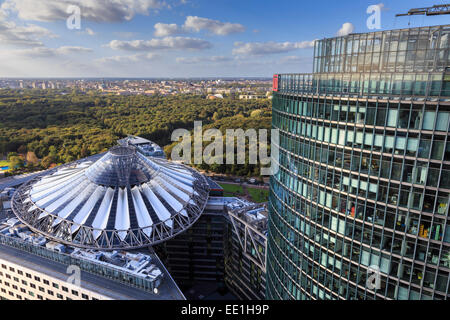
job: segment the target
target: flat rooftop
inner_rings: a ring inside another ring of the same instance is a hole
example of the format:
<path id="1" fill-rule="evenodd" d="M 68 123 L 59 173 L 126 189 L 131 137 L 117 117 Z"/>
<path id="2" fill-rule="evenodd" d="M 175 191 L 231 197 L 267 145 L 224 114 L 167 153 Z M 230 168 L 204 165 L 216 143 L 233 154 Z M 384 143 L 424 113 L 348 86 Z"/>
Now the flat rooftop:
<path id="1" fill-rule="evenodd" d="M 130 136 L 122 140 L 127 140 L 130 144 L 134 145 L 149 144 L 153 144 L 153 142 L 147 139 L 140 137 L 132 136 Z"/>
<path id="2" fill-rule="evenodd" d="M 110 252 L 79 249 L 49 241 L 43 237 L 30 231 L 25 225 L 19 223 L 13 214 L 0 210 L 0 236 L 4 237 L 12 231 L 17 234 L 10 234 L 9 239 L 34 244 L 40 250 L 46 250 L 58 254 L 69 255 L 82 260 L 89 261 L 122 271 L 138 277 L 146 278 L 156 276 L 158 293 L 156 294 L 150 291 L 146 291 L 115 279 L 106 278 L 96 274 L 81 270 L 81 287 L 88 290 L 104 295 L 116 300 L 185 300 L 184 296 L 157 255 L 150 249 L 133 250 L 120 252 L 114 251 Z M 67 280 L 68 276 L 66 272 L 68 265 L 18 248 L 14 245 L 0 244 L 0 259 L 25 267 L 63 281 Z M 56 252 L 55 248 L 64 249 L 64 253 Z"/>
<path id="3" fill-rule="evenodd" d="M 81 270 L 81 281 L 80 286 L 85 289 L 104 295 L 116 300 L 183 300 L 185 299 L 182 293 L 170 278 L 166 277 L 158 288 L 159 292 L 155 294 L 136 288 L 96 275 Z M 67 265 L 63 264 L 14 248 L 0 244 L 0 259 L 2 259 L 44 274 L 62 281 L 66 281 L 69 275 L 66 273 Z"/>

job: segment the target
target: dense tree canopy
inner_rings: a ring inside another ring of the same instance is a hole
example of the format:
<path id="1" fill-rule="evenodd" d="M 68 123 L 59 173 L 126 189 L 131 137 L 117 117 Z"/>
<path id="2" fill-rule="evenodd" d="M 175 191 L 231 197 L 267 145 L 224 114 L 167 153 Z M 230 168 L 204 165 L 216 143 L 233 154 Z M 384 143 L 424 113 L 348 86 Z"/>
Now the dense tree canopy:
<path id="1" fill-rule="evenodd" d="M 102 95 L 95 92 L 84 94 L 73 92 L 69 94 L 53 91 L 25 90 L 26 91 L 0 90 L 0 155 L 14 152 L 20 154 L 34 153 L 37 158 L 41 159 L 41 166 L 46 168 L 55 163 L 64 163 L 105 151 L 116 143 L 116 140 L 130 134 L 144 137 L 164 146 L 170 145 L 172 131 L 181 127 L 192 131 L 195 120 L 202 120 L 205 129 L 214 127 L 221 130 L 238 128 L 249 129 L 270 128 L 271 110 L 269 100 L 258 100 L 248 101 L 228 99 L 209 100 L 201 96 L 182 95 L 165 97 L 161 96 L 128 96 Z M 258 173 L 253 167 L 240 168 L 239 173 L 246 174 Z M 208 168 L 209 170 L 232 173 L 239 172 L 230 168 Z"/>

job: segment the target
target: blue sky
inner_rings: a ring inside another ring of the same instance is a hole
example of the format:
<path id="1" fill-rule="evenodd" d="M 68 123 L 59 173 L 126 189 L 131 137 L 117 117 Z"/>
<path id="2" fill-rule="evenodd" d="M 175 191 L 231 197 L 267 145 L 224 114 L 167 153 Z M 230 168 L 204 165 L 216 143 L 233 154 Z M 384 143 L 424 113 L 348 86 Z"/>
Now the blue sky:
<path id="1" fill-rule="evenodd" d="M 450 23 L 450 16 L 420 16 L 395 18 L 396 13 L 406 12 L 411 8 L 430 6 L 446 2 L 442 0 L 374 1 L 361 0 L 323 1 L 280 0 L 276 1 L 256 0 L 0 0 L 0 77 L 242 77 L 270 77 L 273 73 L 292 72 L 311 72 L 314 39 L 336 36 L 341 28 L 341 32 L 369 32 L 366 22 L 369 16 L 366 12 L 369 5 L 379 5 L 381 10 L 381 30 Z M 71 15 L 66 11 L 71 4 L 80 8 L 80 29 L 68 29 L 66 21 Z"/>

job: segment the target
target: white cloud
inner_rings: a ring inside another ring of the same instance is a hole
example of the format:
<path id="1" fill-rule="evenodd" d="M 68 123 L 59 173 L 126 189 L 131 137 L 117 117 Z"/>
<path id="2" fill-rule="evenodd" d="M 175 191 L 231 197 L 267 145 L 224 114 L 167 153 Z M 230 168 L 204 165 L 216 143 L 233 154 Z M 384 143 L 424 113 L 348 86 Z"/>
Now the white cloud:
<path id="1" fill-rule="evenodd" d="M 131 63 L 147 61 L 152 61 L 160 58 L 161 56 L 158 54 L 152 53 L 148 53 L 146 54 L 138 54 L 126 56 L 118 56 L 104 57 L 96 60 L 97 62 L 102 63 Z"/>
<path id="2" fill-rule="evenodd" d="M 315 40 L 311 41 L 295 42 L 258 42 L 250 43 L 236 42 L 234 45 L 233 54 L 238 55 L 265 55 L 283 53 L 300 49 L 306 48 L 310 48 L 314 47 Z"/>
<path id="3" fill-rule="evenodd" d="M 6 20 L 7 16 L 6 13 L 1 10 L 1 5 L 0 7 L 0 21 L 5 20 Z"/>
<path id="4" fill-rule="evenodd" d="M 342 25 L 342 26 L 338 31 L 336 35 L 339 36 L 345 36 L 353 32 L 354 30 L 355 29 L 353 24 L 348 22 L 347 22 Z"/>
<path id="5" fill-rule="evenodd" d="M 299 56 L 286 56 L 279 59 L 279 61 L 280 63 L 285 64 L 295 64 L 308 62 L 312 60 L 311 58 L 307 58 Z"/>
<path id="6" fill-rule="evenodd" d="M 4 21 L 0 20 L 0 40 L 2 43 L 17 46 L 25 46 L 29 47 L 38 46 L 42 46 L 43 44 L 40 40 L 43 38 L 53 38 L 57 37 L 56 35 L 47 29 L 33 24 L 30 24 L 22 26 L 17 25 L 15 22 L 9 21 Z"/>
<path id="7" fill-rule="evenodd" d="M 172 24 L 158 23 L 154 25 L 155 30 L 154 35 L 157 37 L 162 37 L 175 35 L 179 35 L 185 33 L 198 33 L 204 30 L 211 32 L 212 34 L 224 36 L 230 34 L 244 32 L 245 28 L 243 25 L 235 23 L 223 22 L 216 20 L 194 16 L 188 16 L 185 21 L 184 26 L 179 26 L 176 24 Z"/>
<path id="8" fill-rule="evenodd" d="M 93 51 L 92 49 L 83 47 L 75 46 L 64 46 L 57 48 L 55 52 L 58 54 L 68 55 L 69 54 L 74 54 L 89 53 Z"/>
<path id="9" fill-rule="evenodd" d="M 200 32 L 201 30 L 205 30 L 209 31 L 214 34 L 219 35 L 228 35 L 230 34 L 244 32 L 246 28 L 242 25 L 237 23 L 232 23 L 226 22 L 226 23 L 216 20 L 194 16 L 188 16 L 184 24 L 183 29 L 192 31 L 196 32 Z"/>
<path id="10" fill-rule="evenodd" d="M 161 39 L 141 40 L 126 41 L 114 40 L 107 45 L 111 48 L 115 50 L 136 51 L 164 50 L 177 50 L 184 49 L 197 50 L 201 50 L 208 49 L 212 47 L 211 43 L 205 40 L 195 38 L 183 37 L 165 37 Z"/>
<path id="11" fill-rule="evenodd" d="M 176 62 L 182 64 L 190 64 L 211 63 L 215 63 L 228 62 L 234 60 L 230 57 L 220 56 L 214 56 L 210 57 L 196 57 L 188 58 L 182 57 L 176 58 Z"/>
<path id="12" fill-rule="evenodd" d="M 154 35 L 154 36 L 159 37 L 163 37 L 170 36 L 182 33 L 182 30 L 176 25 L 178 24 L 170 24 L 158 23 L 154 25 L 155 30 Z"/>
<path id="13" fill-rule="evenodd" d="M 93 51 L 92 49 L 83 47 L 73 46 L 64 46 L 57 48 L 37 47 L 28 49 L 16 50 L 9 52 L 16 56 L 20 56 L 32 58 L 49 58 L 57 56 L 65 56 L 75 54 L 80 54 L 89 53 Z"/>
<path id="14" fill-rule="evenodd" d="M 20 19 L 46 22 L 64 20 L 70 15 L 66 12 L 69 5 L 78 5 L 81 9 L 81 14 L 84 19 L 97 22 L 115 22 L 132 20 L 136 14 L 148 15 L 150 10 L 162 8 L 165 3 L 161 0 L 65 0 L 5 0 L 1 7 L 6 12 L 15 12 Z"/>
<path id="15" fill-rule="evenodd" d="M 132 38 L 137 36 L 139 34 L 135 32 L 113 32 L 113 35 L 121 38 Z"/>

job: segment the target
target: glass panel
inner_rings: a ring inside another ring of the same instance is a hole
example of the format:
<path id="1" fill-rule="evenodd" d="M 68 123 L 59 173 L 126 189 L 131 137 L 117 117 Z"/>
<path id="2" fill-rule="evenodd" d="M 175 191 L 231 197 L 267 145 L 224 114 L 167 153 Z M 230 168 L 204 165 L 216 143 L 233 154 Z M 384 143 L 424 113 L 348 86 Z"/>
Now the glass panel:
<path id="1" fill-rule="evenodd" d="M 441 131 L 447 131 L 448 127 L 449 116 L 450 114 L 449 112 L 438 112 L 436 127 L 436 130 Z"/>
<path id="2" fill-rule="evenodd" d="M 389 109 L 387 122 L 387 126 L 390 127 L 395 127 L 397 126 L 398 114 L 398 110 Z"/>
<path id="3" fill-rule="evenodd" d="M 435 112 L 433 111 L 426 111 L 425 113 L 423 125 L 423 129 L 426 130 L 433 130 L 435 117 Z"/>
<path id="4" fill-rule="evenodd" d="M 421 140 L 420 142 L 418 156 L 420 158 L 428 158 L 430 153 L 431 143 L 431 141 L 429 140 Z"/>
<path id="5" fill-rule="evenodd" d="M 431 158 L 437 160 L 441 160 L 443 156 L 444 150 L 444 141 L 434 141 L 433 143 L 433 147 L 431 155 Z"/>

